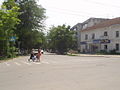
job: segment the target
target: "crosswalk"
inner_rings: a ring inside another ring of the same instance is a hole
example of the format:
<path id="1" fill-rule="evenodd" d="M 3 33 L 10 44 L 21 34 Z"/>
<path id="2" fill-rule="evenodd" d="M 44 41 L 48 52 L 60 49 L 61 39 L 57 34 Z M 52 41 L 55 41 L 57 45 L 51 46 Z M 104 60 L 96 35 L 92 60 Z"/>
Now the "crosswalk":
<path id="1" fill-rule="evenodd" d="M 5 63 L 6 66 L 10 66 L 10 64 L 6 62 Z"/>
<path id="2" fill-rule="evenodd" d="M 21 66 L 21 64 L 17 62 L 14 62 L 16 65 Z"/>
<path id="3" fill-rule="evenodd" d="M 0 68 L 2 66 L 9 67 L 14 65 L 19 66 L 27 65 L 28 66 L 35 65 L 48 64 L 46 65 L 51 64 L 55 64 L 57 62 L 50 62 L 46 61 L 36 62 L 22 61 L 15 61 L 11 62 L 6 62 L 0 63 Z"/>

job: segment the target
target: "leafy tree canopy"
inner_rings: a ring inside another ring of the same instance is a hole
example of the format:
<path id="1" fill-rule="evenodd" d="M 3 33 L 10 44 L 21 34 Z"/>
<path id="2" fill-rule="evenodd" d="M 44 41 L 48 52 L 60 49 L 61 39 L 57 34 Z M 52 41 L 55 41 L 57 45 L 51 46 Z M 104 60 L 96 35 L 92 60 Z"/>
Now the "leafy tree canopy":
<path id="1" fill-rule="evenodd" d="M 18 3 L 19 7 L 20 5 L 20 10 L 18 11 L 22 14 L 19 15 L 19 19 L 21 20 L 21 23 L 18 25 L 17 26 L 16 32 L 19 38 L 18 41 L 21 42 L 20 46 L 22 47 L 20 48 L 27 49 L 31 49 L 33 47 L 40 45 L 39 47 L 41 47 L 43 42 L 43 39 L 42 39 L 44 35 L 43 36 L 42 31 L 44 27 L 44 22 L 46 17 L 45 14 L 45 10 L 42 6 L 37 4 L 35 0 L 19 0 Z"/>
<path id="2" fill-rule="evenodd" d="M 1 5 L 0 14 L 0 49 L 1 53 L 0 54 L 6 56 L 10 56 L 12 50 L 13 51 L 11 48 L 13 47 L 13 43 L 15 42 L 10 42 L 10 38 L 13 36 L 15 36 L 15 31 L 14 33 L 15 25 L 18 24 L 19 24 L 20 20 L 19 21 L 18 16 L 20 13 L 18 12 L 19 8 L 17 4 L 16 4 L 14 0 L 7 0 L 5 1 L 4 2 L 2 6 Z"/>
<path id="3" fill-rule="evenodd" d="M 70 30 L 70 26 L 63 25 L 61 26 L 53 27 L 50 29 L 50 33 L 48 35 L 48 40 L 49 44 L 48 44 L 50 49 L 51 49 L 58 52 L 58 53 L 62 54 L 66 53 L 69 49 L 73 48 L 75 44 L 74 44 L 76 40 L 75 41 L 74 35 L 73 37 L 74 32 Z"/>

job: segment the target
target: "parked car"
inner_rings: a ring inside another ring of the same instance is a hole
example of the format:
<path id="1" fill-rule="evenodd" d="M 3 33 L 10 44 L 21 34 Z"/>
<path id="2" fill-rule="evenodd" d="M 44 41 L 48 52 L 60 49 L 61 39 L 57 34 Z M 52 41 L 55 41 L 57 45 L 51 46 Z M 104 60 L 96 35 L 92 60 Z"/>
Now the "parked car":
<path id="1" fill-rule="evenodd" d="M 41 48 L 41 53 L 44 54 L 43 48 L 42 50 Z"/>

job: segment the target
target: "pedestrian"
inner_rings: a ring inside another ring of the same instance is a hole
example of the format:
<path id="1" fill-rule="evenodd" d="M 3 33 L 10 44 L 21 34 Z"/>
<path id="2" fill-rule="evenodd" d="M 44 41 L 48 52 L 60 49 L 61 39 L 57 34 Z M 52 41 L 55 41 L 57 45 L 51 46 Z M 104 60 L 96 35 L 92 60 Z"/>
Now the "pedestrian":
<path id="1" fill-rule="evenodd" d="M 36 57 L 38 59 L 36 60 L 40 62 L 41 53 L 41 49 L 38 49 L 38 53 Z"/>
<path id="2" fill-rule="evenodd" d="M 29 62 L 31 58 L 34 63 L 35 58 L 34 51 L 33 49 L 31 50 L 30 59 L 28 59 Z"/>

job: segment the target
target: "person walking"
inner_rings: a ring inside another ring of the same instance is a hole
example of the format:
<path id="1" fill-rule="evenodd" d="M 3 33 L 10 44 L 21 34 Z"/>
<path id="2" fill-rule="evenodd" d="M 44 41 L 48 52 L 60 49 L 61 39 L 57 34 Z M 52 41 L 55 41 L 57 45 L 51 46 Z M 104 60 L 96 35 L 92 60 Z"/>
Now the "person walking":
<path id="1" fill-rule="evenodd" d="M 36 57 L 37 57 L 37 61 L 41 62 L 40 61 L 41 53 L 41 49 L 38 49 L 38 53 Z"/>
<path id="2" fill-rule="evenodd" d="M 30 58 L 28 60 L 29 62 L 31 58 L 34 63 L 35 58 L 34 51 L 33 49 L 32 49 L 31 51 Z"/>

